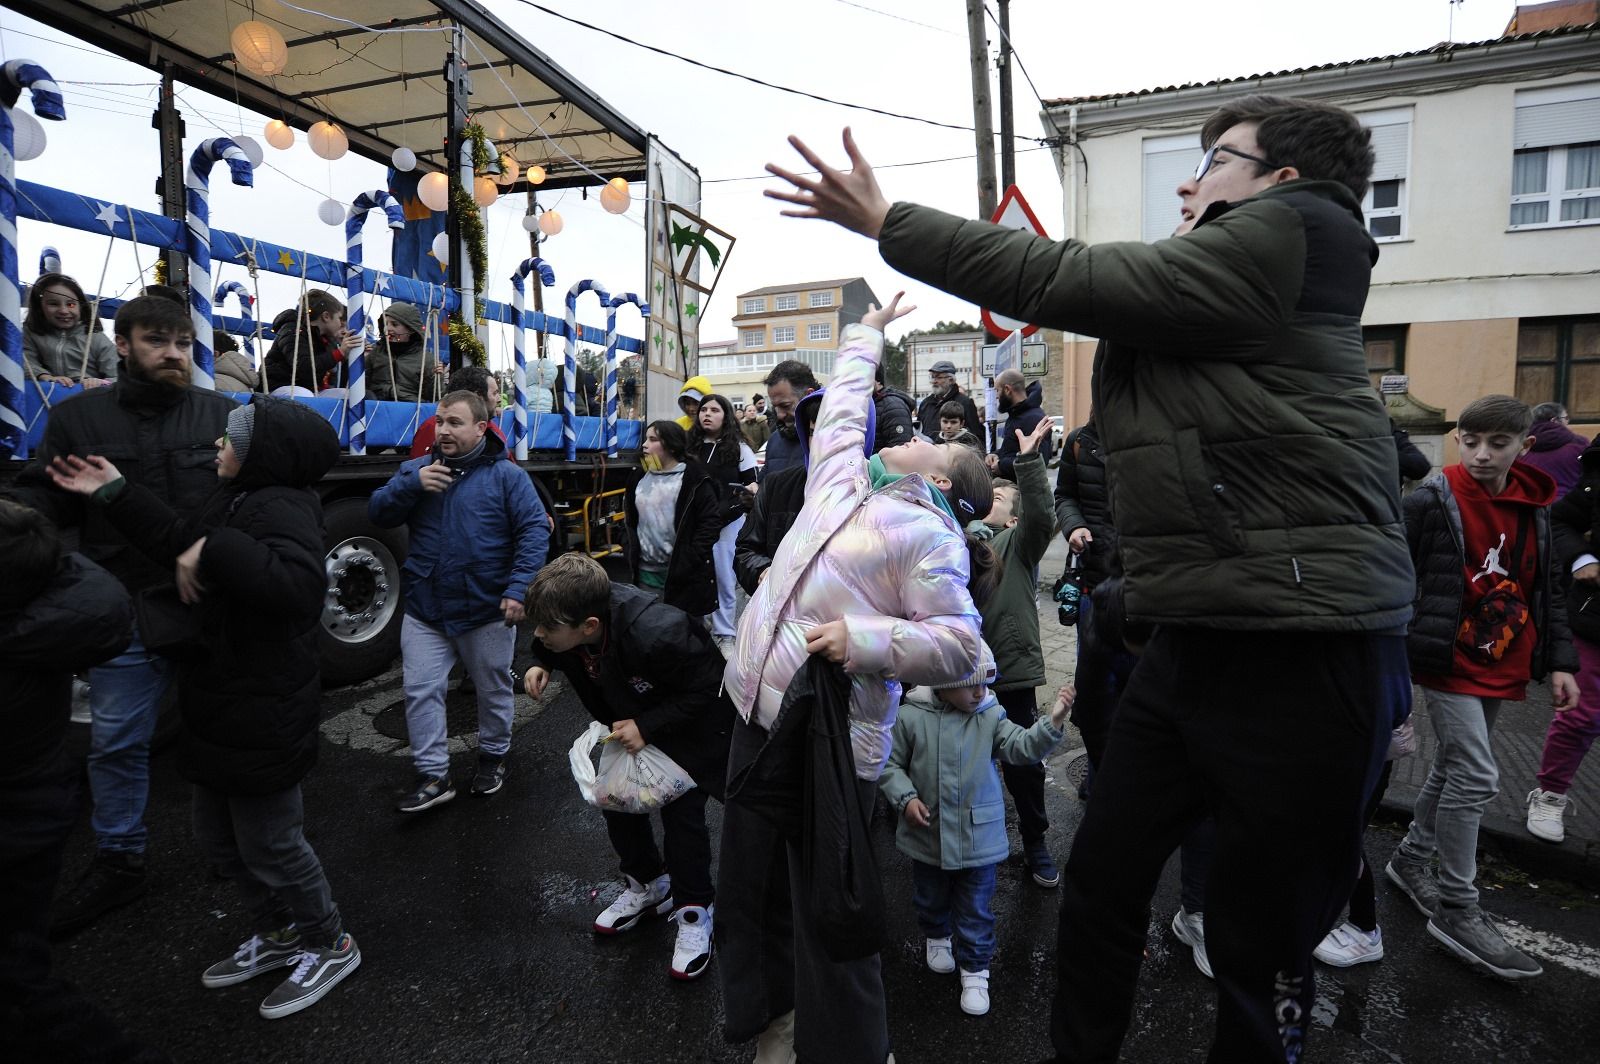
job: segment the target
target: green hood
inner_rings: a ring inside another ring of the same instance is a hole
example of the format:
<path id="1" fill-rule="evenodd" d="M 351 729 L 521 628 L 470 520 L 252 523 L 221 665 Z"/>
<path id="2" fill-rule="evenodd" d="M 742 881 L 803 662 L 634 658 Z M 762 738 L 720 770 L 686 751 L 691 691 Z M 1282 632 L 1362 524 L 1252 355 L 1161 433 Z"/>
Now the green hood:
<path id="1" fill-rule="evenodd" d="M 903 478 L 907 474 L 898 474 L 887 471 L 883 463 L 880 455 L 873 455 L 869 461 L 868 471 L 873 491 L 877 491 Z M 931 500 L 960 527 L 961 523 L 957 517 L 945 493 L 929 483 L 925 482 Z"/>

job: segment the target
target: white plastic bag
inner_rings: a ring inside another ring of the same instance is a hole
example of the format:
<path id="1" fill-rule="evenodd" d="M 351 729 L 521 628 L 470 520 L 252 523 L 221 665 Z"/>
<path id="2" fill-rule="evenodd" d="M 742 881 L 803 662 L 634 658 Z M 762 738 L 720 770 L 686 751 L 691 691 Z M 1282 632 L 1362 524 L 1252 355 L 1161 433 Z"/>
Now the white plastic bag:
<path id="1" fill-rule="evenodd" d="M 695 786 L 694 781 L 677 763 L 654 746 L 647 745 L 637 754 L 628 754 L 619 742 L 604 743 L 596 765 L 592 750 L 611 733 L 604 725 L 594 721 L 576 739 L 569 753 L 571 769 L 584 800 L 600 809 L 631 813 L 648 813 L 673 801 Z"/>

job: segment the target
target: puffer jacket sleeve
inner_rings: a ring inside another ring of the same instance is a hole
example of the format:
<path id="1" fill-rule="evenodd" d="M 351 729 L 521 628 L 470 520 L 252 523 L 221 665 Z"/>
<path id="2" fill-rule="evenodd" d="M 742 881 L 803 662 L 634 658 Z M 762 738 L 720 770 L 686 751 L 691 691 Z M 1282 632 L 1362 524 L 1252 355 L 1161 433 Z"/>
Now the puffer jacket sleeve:
<path id="1" fill-rule="evenodd" d="M 20 609 L 0 615 L 0 669 L 23 669 L 36 667 L 41 660 L 62 671 L 76 671 L 109 661 L 127 647 L 133 635 L 133 613 L 131 599 L 119 579 L 79 554 L 64 554 L 56 576 L 48 586 Z"/>
<path id="2" fill-rule="evenodd" d="M 926 521 L 902 526 L 907 533 L 895 558 L 884 560 L 903 575 L 901 617 L 871 614 L 847 616 L 849 635 L 845 671 L 850 674 L 878 673 L 908 686 L 949 683 L 971 672 L 978 654 L 981 620 L 968 591 L 969 561 L 965 537 L 945 526 Z"/>
<path id="3" fill-rule="evenodd" d="M 1014 465 L 1022 501 L 1022 515 L 1015 530 L 1020 556 L 1026 560 L 1030 569 L 1038 566 L 1053 540 L 1056 525 L 1053 499 L 1043 457 L 1037 452 L 1019 458 Z"/>
<path id="4" fill-rule="evenodd" d="M 754 595 L 761 582 L 761 576 L 770 566 L 772 561 L 766 541 L 767 526 L 769 517 L 768 490 L 757 491 L 752 510 L 737 536 L 734 560 L 734 573 L 741 587 L 747 595 Z"/>
<path id="5" fill-rule="evenodd" d="M 1078 434 L 1076 430 L 1064 440 L 1062 454 L 1058 469 L 1054 497 L 1056 518 L 1063 536 L 1070 536 L 1072 532 L 1087 525 L 1078 497 L 1078 475 L 1075 446 Z"/>
<path id="6" fill-rule="evenodd" d="M 384 486 L 374 493 L 369 501 L 369 517 L 378 527 L 396 527 L 405 524 L 417 503 L 426 494 L 418 475 L 421 467 L 430 460 L 425 458 L 406 462 Z"/>
<path id="7" fill-rule="evenodd" d="M 857 479 L 864 490 L 867 484 L 866 436 L 868 416 L 874 385 L 874 371 L 882 352 L 883 334 L 870 326 L 858 323 L 846 327 L 841 337 L 841 345 L 810 442 L 810 471 L 808 477 L 808 494 L 824 494 L 842 480 Z"/>
<path id="8" fill-rule="evenodd" d="M 1184 236 L 1153 243 L 1117 242 L 1091 246 L 1078 241 L 1058 241 L 908 203 L 896 203 L 887 215 L 879 237 L 880 252 L 888 265 L 936 288 L 1020 320 L 1177 355 L 1244 360 L 1264 351 L 1299 299 L 1305 252 L 1301 221 L 1292 207 L 1263 199 L 1246 202 Z"/>
<path id="9" fill-rule="evenodd" d="M 1576 674 L 1581 667 L 1573 643 L 1567 608 L 1568 565 L 1553 542 L 1550 515 L 1547 510 L 1537 513 L 1536 520 L 1544 534 L 1541 538 L 1548 544 L 1547 574 L 1543 597 L 1546 606 L 1542 629 L 1538 633 L 1543 654 L 1536 654 L 1536 664 L 1541 656 L 1548 671 L 1557 671 Z"/>
<path id="10" fill-rule="evenodd" d="M 249 602 L 253 608 L 276 617 L 308 620 L 319 614 L 327 581 L 321 539 L 320 507 L 314 496 L 305 489 L 273 487 L 252 494 L 229 525 L 210 530 L 198 561 L 201 579 L 209 593 L 220 595 L 229 602 Z"/>

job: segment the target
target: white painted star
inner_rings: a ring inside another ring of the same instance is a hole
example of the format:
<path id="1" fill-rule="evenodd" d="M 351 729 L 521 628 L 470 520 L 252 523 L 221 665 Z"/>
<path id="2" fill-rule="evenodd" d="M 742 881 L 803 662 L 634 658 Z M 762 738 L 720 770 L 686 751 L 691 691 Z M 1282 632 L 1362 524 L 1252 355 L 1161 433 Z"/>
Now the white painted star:
<path id="1" fill-rule="evenodd" d="M 115 205 L 107 203 L 95 214 L 96 218 L 106 224 L 108 231 L 114 231 L 115 226 L 121 219 Z"/>
<path id="2" fill-rule="evenodd" d="M 374 286 L 376 292 L 383 292 L 388 290 L 391 278 L 386 274 L 379 274 Z"/>

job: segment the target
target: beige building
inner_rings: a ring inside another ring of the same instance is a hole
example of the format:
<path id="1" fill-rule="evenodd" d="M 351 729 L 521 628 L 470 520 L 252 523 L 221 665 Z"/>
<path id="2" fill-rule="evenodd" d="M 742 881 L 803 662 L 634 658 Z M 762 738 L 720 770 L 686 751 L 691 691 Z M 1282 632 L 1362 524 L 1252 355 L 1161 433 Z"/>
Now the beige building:
<path id="1" fill-rule="evenodd" d="M 709 379 L 715 389 L 742 406 L 751 394 L 764 390 L 764 377 L 781 361 L 793 359 L 807 363 L 820 380 L 831 374 L 840 334 L 847 325 L 858 322 L 877 297 L 862 277 L 770 286 L 738 294 L 733 322 L 737 335 L 732 349 L 715 354 L 703 344 L 698 371 Z"/>
<path id="2" fill-rule="evenodd" d="M 1573 422 L 1600 423 L 1600 30 L 1592 2 L 1542 5 L 1520 11 L 1521 27 L 1557 25 L 1520 33 L 1516 20 L 1501 39 L 1272 74 L 1122 94 L 1050 101 L 1042 115 L 1047 134 L 1064 138 L 1057 159 L 1064 190 L 1064 232 L 1085 242 L 1162 239 L 1179 223 L 1177 185 L 1192 172 L 1201 154 L 1198 131 L 1206 116 L 1229 100 L 1257 92 L 1310 97 L 1347 107 L 1371 129 L 1377 164 L 1363 210 L 1381 250 L 1364 316 L 1369 367 L 1374 375 L 1406 373 L 1414 396 L 1453 419 L 1465 403 L 1485 393 L 1515 393 L 1530 402 L 1557 400 L 1569 405 Z M 1087 415 L 1093 339 L 1068 336 L 1062 352 L 1066 375 L 1063 400 L 1074 424 Z M 1560 25 L 1562 17 L 1585 19 L 1581 25 Z"/>

